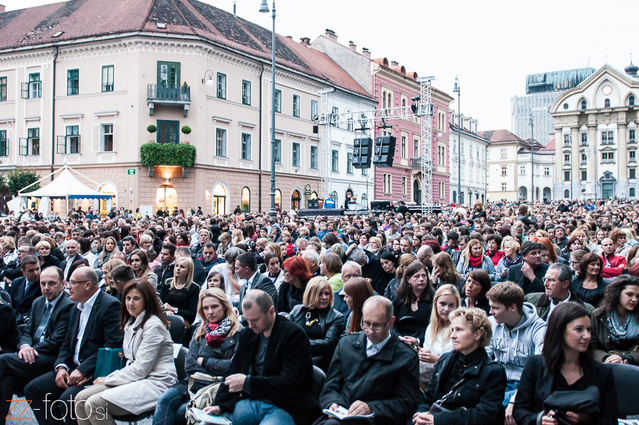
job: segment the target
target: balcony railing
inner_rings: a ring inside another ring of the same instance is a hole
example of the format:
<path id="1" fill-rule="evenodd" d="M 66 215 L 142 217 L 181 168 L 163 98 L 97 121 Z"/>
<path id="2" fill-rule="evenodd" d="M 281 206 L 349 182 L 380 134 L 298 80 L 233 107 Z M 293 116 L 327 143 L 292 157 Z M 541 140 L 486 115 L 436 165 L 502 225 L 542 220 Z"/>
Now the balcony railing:
<path id="1" fill-rule="evenodd" d="M 188 112 L 191 101 L 190 94 L 190 86 L 170 87 L 154 84 L 147 84 L 147 103 L 149 106 L 149 115 L 153 115 L 155 104 L 166 105 L 174 105 L 183 107 L 183 113 L 184 117 L 188 116 Z"/>
<path id="2" fill-rule="evenodd" d="M 410 162 L 411 168 L 416 169 L 421 169 L 421 157 L 412 157 Z"/>

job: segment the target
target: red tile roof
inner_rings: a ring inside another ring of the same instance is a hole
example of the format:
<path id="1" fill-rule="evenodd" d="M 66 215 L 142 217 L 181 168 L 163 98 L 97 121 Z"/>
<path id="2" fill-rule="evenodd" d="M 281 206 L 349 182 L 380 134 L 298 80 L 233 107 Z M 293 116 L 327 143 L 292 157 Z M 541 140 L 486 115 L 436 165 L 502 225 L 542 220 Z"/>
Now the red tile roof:
<path id="1" fill-rule="evenodd" d="M 553 152 L 556 148 L 555 147 L 555 138 L 554 138 L 545 146 L 545 150 L 550 151 L 552 150 Z"/>
<path id="2" fill-rule="evenodd" d="M 482 131 L 478 132 L 479 136 L 489 140 L 492 145 L 505 144 L 513 144 L 517 143 L 529 145 L 529 143 L 509 131 L 504 129 L 496 130 Z"/>
<path id="3" fill-rule="evenodd" d="M 222 10 L 196 0 L 109 0 L 105 7 L 104 0 L 74 0 L 66 2 L 0 13 L 0 52 L 13 49 L 88 38 L 128 33 L 148 32 L 199 37 L 259 58 L 267 62 L 271 61 L 271 31 Z M 276 55 L 278 64 L 336 85 L 345 89 L 370 98 L 371 94 L 336 63 L 323 53 L 278 34 Z M 166 29 L 158 29 L 156 24 L 166 24 Z M 57 32 L 63 32 L 59 37 L 53 37 Z"/>

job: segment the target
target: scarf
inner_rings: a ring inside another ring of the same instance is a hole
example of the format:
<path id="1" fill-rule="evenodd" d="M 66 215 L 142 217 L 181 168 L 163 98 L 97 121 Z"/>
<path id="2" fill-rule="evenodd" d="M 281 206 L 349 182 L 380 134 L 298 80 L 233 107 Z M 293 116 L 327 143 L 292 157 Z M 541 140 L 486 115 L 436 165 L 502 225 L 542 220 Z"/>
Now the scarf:
<path id="1" fill-rule="evenodd" d="M 623 341 L 634 340 L 639 338 L 639 322 L 635 314 L 628 314 L 626 317 L 625 323 L 621 324 L 617 311 L 614 310 L 607 312 L 606 317 L 611 340 L 617 343 Z"/>
<path id="2" fill-rule="evenodd" d="M 481 268 L 481 264 L 483 259 L 483 257 L 474 257 L 470 256 L 469 259 L 469 261 L 470 267 L 477 268 Z"/>
<path id="3" fill-rule="evenodd" d="M 223 344 L 226 338 L 226 335 L 231 327 L 231 323 L 227 316 L 219 324 L 211 323 L 207 321 L 205 327 L 205 336 L 207 345 L 214 348 L 219 347 Z"/>
<path id="4" fill-rule="evenodd" d="M 510 257 L 504 256 L 503 258 L 504 266 L 507 268 L 511 267 L 512 265 L 519 264 L 522 260 L 520 254 L 517 254 L 514 260 L 513 261 Z"/>

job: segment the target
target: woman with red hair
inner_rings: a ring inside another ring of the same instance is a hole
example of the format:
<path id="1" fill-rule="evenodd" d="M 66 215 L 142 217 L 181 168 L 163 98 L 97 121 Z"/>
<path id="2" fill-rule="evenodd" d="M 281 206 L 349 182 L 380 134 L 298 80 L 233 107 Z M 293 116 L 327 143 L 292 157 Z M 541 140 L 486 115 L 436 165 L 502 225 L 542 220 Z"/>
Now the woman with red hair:
<path id="1" fill-rule="evenodd" d="M 553 244 L 550 240 L 550 239 L 546 237 L 538 238 L 538 242 L 544 245 L 548 250 L 548 264 L 553 264 L 557 262 L 558 258 Z"/>
<path id="2" fill-rule="evenodd" d="M 289 313 L 297 304 L 303 304 L 303 296 L 308 282 L 313 276 L 304 260 L 300 257 L 292 257 L 285 260 L 282 266 L 282 271 L 284 274 L 284 281 L 279 289 L 279 311 Z"/>

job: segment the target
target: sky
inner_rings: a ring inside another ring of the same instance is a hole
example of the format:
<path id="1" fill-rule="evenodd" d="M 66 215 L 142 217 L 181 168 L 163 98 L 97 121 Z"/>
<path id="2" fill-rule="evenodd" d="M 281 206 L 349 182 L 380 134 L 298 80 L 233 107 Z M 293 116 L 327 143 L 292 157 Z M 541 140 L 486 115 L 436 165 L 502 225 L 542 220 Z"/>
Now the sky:
<path id="1" fill-rule="evenodd" d="M 363 46 L 370 50 L 373 58 L 384 57 L 398 62 L 421 76 L 435 75 L 434 86 L 456 98 L 450 107 L 458 111 L 457 96 L 453 91 L 455 76 L 459 77 L 461 92 L 461 112 L 478 120 L 479 130 L 510 129 L 510 100 L 512 96 L 525 94 L 525 81 L 528 74 L 564 70 L 589 66 L 597 69 L 607 63 L 621 70 L 629 64 L 634 49 L 635 63 L 639 64 L 639 51 L 636 40 L 636 17 L 639 12 L 639 0 L 537 0 L 533 1 L 511 0 L 437 0 L 325 0 L 312 2 L 307 0 L 276 0 L 276 33 L 298 40 L 302 37 L 315 39 L 328 28 L 338 33 L 338 41 L 346 45 L 353 40 L 359 52 Z M 262 0 L 237 0 L 237 15 L 268 29 L 272 28 L 272 15 L 257 12 Z M 57 2 L 49 0 L 0 0 L 10 10 Z M 232 13 L 234 0 L 203 0 L 204 2 Z"/>

